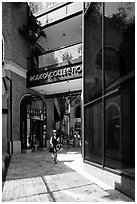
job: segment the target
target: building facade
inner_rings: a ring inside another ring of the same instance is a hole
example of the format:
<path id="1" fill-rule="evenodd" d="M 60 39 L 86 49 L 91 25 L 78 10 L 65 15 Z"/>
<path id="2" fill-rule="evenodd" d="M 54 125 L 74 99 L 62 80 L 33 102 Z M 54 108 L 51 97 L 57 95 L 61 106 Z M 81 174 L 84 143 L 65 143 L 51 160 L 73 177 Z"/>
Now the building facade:
<path id="1" fill-rule="evenodd" d="M 29 54 L 29 43 L 25 42 L 18 34 L 18 26 L 23 23 L 27 25 L 27 20 L 28 6 L 25 4 L 22 5 L 18 3 L 17 4 L 7 3 L 3 2 L 2 7 L 2 24 L 3 46 L 3 67 L 4 77 L 5 83 L 7 88 L 3 87 L 4 91 L 3 90 L 2 105 L 2 113 L 4 118 L 5 118 L 2 124 L 3 128 L 3 138 L 2 153 L 7 152 L 12 153 L 13 150 L 12 145 L 12 141 L 19 141 L 20 123 L 20 113 L 19 104 L 21 99 L 26 92 L 27 94 L 26 81 L 27 63 L 26 59 Z M 16 146 L 20 146 L 20 143 Z"/>
<path id="2" fill-rule="evenodd" d="M 3 124 L 3 155 L 6 151 L 10 154 L 14 153 L 30 151 L 37 145 L 41 148 L 48 147 L 50 137 L 54 128 L 60 129 L 59 128 L 58 124 L 61 119 L 60 116 L 60 109 L 59 100 L 57 100 L 56 95 L 62 93 L 67 95 L 72 92 L 81 92 L 82 74 L 82 68 L 81 61 L 82 57 L 81 40 L 81 32 L 74 33 L 81 24 L 81 18 L 82 8 L 81 4 L 61 3 L 53 3 L 48 2 L 42 3 L 22 3 L 8 3 L 6 2 L 2 4 L 3 20 L 2 18 L 3 46 L 3 100 Z M 78 24 L 77 28 L 73 31 L 74 26 Z M 47 12 L 43 14 L 43 8 Z M 67 22 L 69 26 L 66 27 Z M 52 32 L 54 35 L 51 37 Z M 68 39 L 68 33 L 70 36 Z"/>
<path id="3" fill-rule="evenodd" d="M 3 82 L 2 109 L 2 152 L 12 154 L 30 151 L 37 146 L 40 148 L 47 148 L 49 143 L 49 139 L 54 128 L 60 130 L 61 120 L 63 125 L 63 100 L 58 99 L 60 96 L 67 97 L 79 95 L 82 101 L 74 104 L 69 103 L 68 112 L 64 117 L 64 129 L 66 133 L 79 132 L 82 140 L 82 153 L 85 170 L 100 179 L 134 199 L 135 193 L 135 4 L 132 2 L 121 3 L 113 2 L 63 2 L 33 2 L 29 3 L 21 2 L 2 2 L 3 63 Z"/>
<path id="4" fill-rule="evenodd" d="M 93 174 L 119 190 L 130 196 L 134 197 L 135 155 L 135 3 L 119 2 L 106 2 L 104 3 L 91 3 L 88 5 L 84 15 L 84 160 L 94 166 L 89 170 Z"/>

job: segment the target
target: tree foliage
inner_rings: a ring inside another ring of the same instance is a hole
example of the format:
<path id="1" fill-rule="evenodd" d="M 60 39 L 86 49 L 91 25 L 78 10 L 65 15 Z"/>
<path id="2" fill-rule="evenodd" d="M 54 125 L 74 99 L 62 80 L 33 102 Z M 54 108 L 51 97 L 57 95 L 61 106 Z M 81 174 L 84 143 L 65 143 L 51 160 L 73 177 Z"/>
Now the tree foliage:
<path id="1" fill-rule="evenodd" d="M 26 25 L 23 24 L 21 28 L 20 26 L 18 30 L 19 32 L 19 33 L 23 35 L 27 40 L 29 40 L 30 43 L 35 44 L 41 36 L 45 38 L 47 38 L 45 33 L 41 28 L 41 23 L 35 18 L 31 12 L 30 13 L 28 20 L 28 24 Z"/>
<path id="2" fill-rule="evenodd" d="M 126 27 L 128 26 L 135 23 L 134 7 L 134 3 L 133 2 L 129 2 L 125 3 L 126 2 L 122 3 L 121 3 L 120 7 L 119 5 L 117 12 L 118 11 L 115 15 L 114 13 L 112 17 L 113 23 L 114 24 L 121 30 L 128 28 Z"/>

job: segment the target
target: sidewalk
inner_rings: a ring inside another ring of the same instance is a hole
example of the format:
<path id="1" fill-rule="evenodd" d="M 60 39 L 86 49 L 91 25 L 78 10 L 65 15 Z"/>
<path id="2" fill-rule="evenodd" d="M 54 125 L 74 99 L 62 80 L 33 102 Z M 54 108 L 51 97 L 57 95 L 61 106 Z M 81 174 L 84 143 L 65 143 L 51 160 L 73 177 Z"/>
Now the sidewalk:
<path id="1" fill-rule="evenodd" d="M 14 155 L 11 158 L 11 160 L 7 174 L 6 181 L 3 188 L 2 199 L 3 202 L 11 201 L 12 202 L 121 202 L 135 202 L 129 198 L 121 193 L 115 190 L 87 174 L 83 169 L 83 164 L 80 152 L 80 148 L 64 148 L 58 155 L 58 163 L 54 165 L 52 155 L 46 150 L 41 151 L 39 150 L 31 153 Z"/>

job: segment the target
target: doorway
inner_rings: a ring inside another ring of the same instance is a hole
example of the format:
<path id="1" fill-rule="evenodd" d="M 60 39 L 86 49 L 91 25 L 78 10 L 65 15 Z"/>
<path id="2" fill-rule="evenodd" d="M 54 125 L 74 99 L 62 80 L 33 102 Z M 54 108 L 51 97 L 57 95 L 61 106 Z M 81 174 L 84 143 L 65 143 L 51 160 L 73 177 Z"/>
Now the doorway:
<path id="1" fill-rule="evenodd" d="M 42 148 L 46 147 L 46 123 L 47 123 L 46 116 L 46 106 L 44 102 L 39 96 L 33 95 L 27 95 L 22 99 L 20 107 L 20 131 L 21 149 L 23 150 L 32 149 L 38 148 Z"/>
<path id="2" fill-rule="evenodd" d="M 45 146 L 45 144 L 43 144 L 43 121 L 39 120 L 32 120 L 32 130 L 33 140 L 33 144 L 38 146 L 41 147 Z"/>

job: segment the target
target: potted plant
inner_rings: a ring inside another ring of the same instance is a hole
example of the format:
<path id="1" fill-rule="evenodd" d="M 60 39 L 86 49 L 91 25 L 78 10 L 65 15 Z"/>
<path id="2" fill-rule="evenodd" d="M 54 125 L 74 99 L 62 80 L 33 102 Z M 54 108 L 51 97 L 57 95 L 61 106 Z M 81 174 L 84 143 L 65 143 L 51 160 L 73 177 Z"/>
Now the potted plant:
<path id="1" fill-rule="evenodd" d="M 35 44 L 41 36 L 47 39 L 47 37 L 45 33 L 41 28 L 41 24 L 40 21 L 39 21 L 31 14 L 28 19 L 28 24 L 26 25 L 23 24 L 22 27 L 19 27 L 18 30 L 20 34 L 28 40 L 31 44 Z"/>

